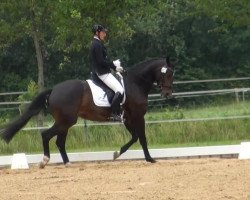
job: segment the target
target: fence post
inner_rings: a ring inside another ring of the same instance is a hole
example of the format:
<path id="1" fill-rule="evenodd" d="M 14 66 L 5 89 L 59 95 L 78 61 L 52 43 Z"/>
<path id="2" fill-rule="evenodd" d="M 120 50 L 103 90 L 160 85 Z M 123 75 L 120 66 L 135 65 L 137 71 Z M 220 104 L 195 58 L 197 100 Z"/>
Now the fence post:
<path id="1" fill-rule="evenodd" d="M 235 92 L 236 102 L 239 103 L 239 92 L 238 88 L 235 88 Z"/>
<path id="2" fill-rule="evenodd" d="M 86 143 L 88 140 L 88 131 L 87 124 L 87 120 L 84 119 L 84 139 Z"/>

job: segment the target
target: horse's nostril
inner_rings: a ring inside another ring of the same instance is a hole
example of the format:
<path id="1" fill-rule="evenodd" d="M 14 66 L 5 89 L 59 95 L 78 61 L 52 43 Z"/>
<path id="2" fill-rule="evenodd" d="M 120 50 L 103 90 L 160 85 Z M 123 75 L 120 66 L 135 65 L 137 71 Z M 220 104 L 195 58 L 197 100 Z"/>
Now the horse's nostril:
<path id="1" fill-rule="evenodd" d="M 171 97 L 172 96 L 172 92 L 170 92 L 172 91 L 168 92 L 164 95 L 167 97 Z"/>

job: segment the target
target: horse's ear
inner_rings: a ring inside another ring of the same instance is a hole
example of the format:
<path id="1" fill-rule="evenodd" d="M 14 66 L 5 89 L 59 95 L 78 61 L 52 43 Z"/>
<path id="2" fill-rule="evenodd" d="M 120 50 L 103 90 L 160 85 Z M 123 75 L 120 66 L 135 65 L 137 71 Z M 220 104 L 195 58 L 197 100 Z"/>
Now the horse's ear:
<path id="1" fill-rule="evenodd" d="M 170 58 L 170 56 L 167 56 L 166 61 L 168 66 L 173 66 L 174 67 L 178 62 L 179 61 L 175 58 Z"/>

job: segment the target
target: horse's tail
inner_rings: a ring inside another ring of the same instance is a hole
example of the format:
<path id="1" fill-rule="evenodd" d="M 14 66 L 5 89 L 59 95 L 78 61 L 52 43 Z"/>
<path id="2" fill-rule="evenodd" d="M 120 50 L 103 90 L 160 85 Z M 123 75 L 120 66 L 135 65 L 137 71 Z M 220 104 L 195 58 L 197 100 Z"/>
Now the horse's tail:
<path id="1" fill-rule="evenodd" d="M 30 119 L 32 117 L 36 115 L 44 108 L 46 104 L 46 100 L 51 93 L 53 89 L 49 89 L 42 92 L 36 96 L 27 109 L 22 115 L 12 122 L 2 129 L 0 131 L 0 137 L 5 141 L 6 141 L 8 144 L 11 140 L 15 135 Z"/>

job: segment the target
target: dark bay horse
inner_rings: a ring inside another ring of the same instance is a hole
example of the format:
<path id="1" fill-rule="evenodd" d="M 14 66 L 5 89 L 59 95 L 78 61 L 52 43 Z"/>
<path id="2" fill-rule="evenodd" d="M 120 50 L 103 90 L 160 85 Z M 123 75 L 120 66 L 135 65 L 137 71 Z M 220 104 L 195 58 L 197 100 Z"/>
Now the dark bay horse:
<path id="1" fill-rule="evenodd" d="M 33 100 L 25 112 L 16 120 L 7 125 L 2 129 L 0 131 L 0 137 L 8 143 L 14 136 L 29 120 L 33 116 L 38 114 L 41 110 L 47 106 L 55 121 L 52 127 L 46 130 L 41 133 L 42 137 L 44 153 L 43 161 L 41 161 L 40 166 L 42 169 L 47 164 L 50 158 L 49 142 L 51 138 L 57 135 L 56 143 L 65 165 L 70 164 L 65 148 L 66 137 L 69 129 L 72 126 L 77 122 L 78 117 L 94 121 L 108 121 L 112 110 L 108 107 L 96 107 L 92 99 L 92 94 L 89 86 L 86 81 L 74 80 L 70 80 L 57 84 L 53 89 L 49 89 L 42 92 Z M 121 147 L 120 151 L 114 153 L 114 159 L 115 159 L 128 150 L 131 145 L 139 140 L 140 143 L 143 149 L 146 161 L 154 163 L 155 161 L 149 154 L 145 133 L 145 123 L 144 116 L 147 110 L 148 95 L 154 83 L 156 83 L 161 89 L 161 94 L 164 96 L 168 96 L 172 95 L 172 91 L 174 68 L 174 62 L 171 62 L 169 58 L 165 59 L 161 58 L 159 59 L 153 59 L 146 61 L 140 63 L 126 71 L 123 75 L 126 95 L 126 100 L 123 106 L 124 116 L 124 124 L 132 136 L 131 140 L 123 146 Z"/>

